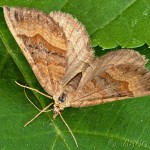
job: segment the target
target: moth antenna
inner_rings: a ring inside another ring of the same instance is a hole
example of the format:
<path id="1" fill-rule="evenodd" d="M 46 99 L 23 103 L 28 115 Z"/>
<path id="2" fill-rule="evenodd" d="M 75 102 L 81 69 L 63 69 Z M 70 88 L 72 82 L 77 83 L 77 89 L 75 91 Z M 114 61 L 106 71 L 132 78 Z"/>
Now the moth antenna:
<path id="1" fill-rule="evenodd" d="M 51 99 L 52 97 L 52 96 L 45 94 L 41 92 L 36 89 L 26 86 L 21 84 L 16 81 L 15 82 L 16 84 L 27 89 L 29 89 L 38 93 L 42 95 Z"/>
<path id="2" fill-rule="evenodd" d="M 60 112 L 59 114 L 62 120 L 68 129 L 72 136 L 77 147 L 78 147 L 78 144 L 76 139 L 73 133 L 68 125 L 62 116 Z"/>
<path id="3" fill-rule="evenodd" d="M 37 107 L 29 98 L 27 95 L 26 90 L 25 92 L 25 88 L 24 87 L 24 92 L 27 99 L 38 111 L 43 111 Z M 44 112 L 48 112 L 52 110 L 46 110 L 48 111 L 44 111 Z"/>
<path id="4" fill-rule="evenodd" d="M 25 128 L 27 125 L 28 125 L 34 120 L 41 114 L 47 110 L 45 109 L 47 109 L 54 103 L 51 103 L 42 110 L 33 118 L 24 125 Z M 49 110 L 50 111 L 53 109 Z"/>

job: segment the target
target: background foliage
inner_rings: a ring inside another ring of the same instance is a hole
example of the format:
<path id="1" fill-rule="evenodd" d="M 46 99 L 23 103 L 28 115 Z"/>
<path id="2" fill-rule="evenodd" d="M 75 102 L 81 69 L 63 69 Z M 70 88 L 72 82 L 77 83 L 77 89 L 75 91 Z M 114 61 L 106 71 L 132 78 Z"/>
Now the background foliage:
<path id="1" fill-rule="evenodd" d="M 25 128 L 22 126 L 35 115 L 39 112 L 27 101 L 22 88 L 17 86 L 14 81 L 18 81 L 23 84 L 27 84 L 30 86 L 43 91 L 43 90 L 37 81 L 31 69 L 16 43 L 8 29 L 4 19 L 2 7 L 5 5 L 33 8 L 43 11 L 48 14 L 50 12 L 54 10 L 58 10 L 72 14 L 75 17 L 84 24 L 89 34 L 93 46 L 97 55 L 101 55 L 113 49 L 124 48 L 133 48 L 143 54 L 148 58 L 150 58 L 150 49 L 148 48 L 150 44 L 150 0 L 111 0 L 107 1 L 99 0 L 75 0 L 77 1 L 69 0 L 44 0 L 40 1 L 32 0 L 21 1 L 17 0 L 4 0 L 0 2 L 0 83 L 0 149 L 2 150 L 39 149 L 77 149 L 73 140 L 62 120 L 58 116 L 54 121 L 52 118 L 52 113 L 45 113 L 43 114 L 31 124 Z M 63 116 L 75 135 L 79 145 L 79 149 L 102 149 L 106 150 L 119 149 L 125 149 L 143 150 L 150 149 L 150 110 L 149 112 L 150 103 L 149 96 L 122 101 L 118 101 L 102 105 L 84 108 L 68 108 L 63 112 Z M 37 106 L 41 108 L 45 106 L 51 102 L 51 100 L 44 98 L 36 93 L 27 90 L 28 95 Z M 146 67 L 150 68 L 150 63 L 148 63 Z"/>

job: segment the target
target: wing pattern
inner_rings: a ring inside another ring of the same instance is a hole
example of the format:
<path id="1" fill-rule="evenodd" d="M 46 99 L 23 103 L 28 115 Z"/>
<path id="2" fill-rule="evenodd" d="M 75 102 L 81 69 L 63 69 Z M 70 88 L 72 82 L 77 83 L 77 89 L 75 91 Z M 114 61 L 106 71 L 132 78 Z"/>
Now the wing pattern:
<path id="1" fill-rule="evenodd" d="M 67 94 L 67 100 L 62 104 L 63 108 L 68 107 L 82 107 L 100 104 L 117 100 L 121 100 L 126 98 L 142 96 L 150 94 L 150 72 L 144 67 L 147 62 L 144 56 L 141 55 L 136 51 L 124 49 L 110 52 L 100 58 L 96 58 L 93 53 L 88 35 L 85 30 L 84 26 L 71 16 L 71 15 L 59 12 L 52 12 L 48 15 L 36 10 L 31 10 L 23 8 L 14 8 L 4 7 L 4 13 L 5 19 L 10 30 L 17 42 L 26 58 L 31 66 L 34 73 L 42 86 L 49 94 L 53 96 L 55 103 L 59 103 L 60 95 L 61 93 L 64 98 Z M 57 107 L 55 109 L 57 112 Z"/>

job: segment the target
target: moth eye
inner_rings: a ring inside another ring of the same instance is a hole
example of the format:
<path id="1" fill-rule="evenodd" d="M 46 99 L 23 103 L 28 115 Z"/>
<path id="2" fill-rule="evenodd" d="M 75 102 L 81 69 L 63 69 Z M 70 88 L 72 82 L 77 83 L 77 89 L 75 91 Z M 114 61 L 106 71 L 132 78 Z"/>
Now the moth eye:
<path id="1" fill-rule="evenodd" d="M 65 93 L 61 93 L 63 94 L 58 98 L 58 101 L 62 103 L 65 102 L 66 98 L 67 95 Z"/>

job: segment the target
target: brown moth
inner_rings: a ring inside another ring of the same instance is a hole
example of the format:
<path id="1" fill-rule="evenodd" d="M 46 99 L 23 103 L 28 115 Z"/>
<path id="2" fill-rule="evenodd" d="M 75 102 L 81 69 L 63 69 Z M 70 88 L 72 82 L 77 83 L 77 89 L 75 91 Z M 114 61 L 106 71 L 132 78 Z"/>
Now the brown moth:
<path id="1" fill-rule="evenodd" d="M 49 95 L 51 95 L 54 101 L 53 111 L 55 117 L 63 111 L 65 107 L 85 107 L 128 98 L 142 96 L 150 94 L 150 72 L 144 67 L 147 61 L 144 56 L 133 50 L 123 49 L 110 52 L 99 58 L 95 58 L 90 42 L 89 38 L 82 24 L 80 23 L 70 15 L 62 12 L 52 12 L 48 15 L 36 10 L 32 10 L 24 8 L 16 8 L 4 7 L 4 14 L 6 22 L 11 32 L 29 63 L 36 77 L 41 85 Z"/>

